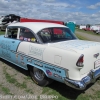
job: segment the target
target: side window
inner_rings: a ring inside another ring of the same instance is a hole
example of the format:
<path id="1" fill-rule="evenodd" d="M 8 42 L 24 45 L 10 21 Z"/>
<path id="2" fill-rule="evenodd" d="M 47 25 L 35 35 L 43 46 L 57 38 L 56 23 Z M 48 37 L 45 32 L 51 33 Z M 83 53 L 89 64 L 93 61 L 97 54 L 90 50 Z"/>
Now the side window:
<path id="1" fill-rule="evenodd" d="M 6 37 L 14 39 L 17 39 L 18 28 L 15 28 L 11 27 L 13 28 L 9 28 L 7 29 L 7 33 Z"/>
<path id="2" fill-rule="evenodd" d="M 51 33 L 50 29 L 44 29 L 42 30 L 38 33 L 38 34 L 41 39 L 44 43 L 50 42 L 51 40 Z"/>
<path id="3" fill-rule="evenodd" d="M 36 42 L 36 39 L 34 35 L 31 31 L 32 30 L 30 30 L 26 28 L 20 28 L 19 39 L 23 41 L 34 42 Z"/>

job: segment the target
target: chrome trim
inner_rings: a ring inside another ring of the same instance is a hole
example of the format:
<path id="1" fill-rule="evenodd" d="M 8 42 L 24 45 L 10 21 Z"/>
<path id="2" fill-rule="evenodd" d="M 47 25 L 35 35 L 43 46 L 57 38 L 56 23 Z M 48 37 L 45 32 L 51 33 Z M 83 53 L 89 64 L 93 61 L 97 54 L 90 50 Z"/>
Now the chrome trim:
<path id="1" fill-rule="evenodd" d="M 87 85 L 91 83 L 94 83 L 99 76 L 100 78 L 100 68 L 96 69 L 98 70 L 91 70 L 87 76 L 83 78 L 79 81 L 72 80 L 67 78 L 64 79 L 66 85 L 67 85 L 73 88 L 78 90 L 82 90 L 86 89 Z"/>

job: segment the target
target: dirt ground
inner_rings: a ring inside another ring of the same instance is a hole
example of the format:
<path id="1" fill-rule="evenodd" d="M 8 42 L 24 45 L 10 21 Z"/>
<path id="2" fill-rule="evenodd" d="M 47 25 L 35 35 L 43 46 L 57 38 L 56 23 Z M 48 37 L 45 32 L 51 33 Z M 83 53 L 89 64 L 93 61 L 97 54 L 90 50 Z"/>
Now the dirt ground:
<path id="1" fill-rule="evenodd" d="M 54 99 L 41 99 L 40 95 L 46 95 L 46 91 L 44 94 L 43 90 L 44 92 L 44 87 L 41 87 L 37 85 L 33 82 L 29 76 L 29 73 L 26 71 L 20 68 L 16 67 L 16 66 L 1 59 L 0 62 L 0 100 L 62 100 L 58 98 Z M 96 91 L 99 91 L 100 89 L 100 80 L 96 80 L 98 81 L 94 84 L 90 84 L 92 85 L 88 86 L 86 90 L 82 91 L 75 90 L 69 87 L 68 87 L 64 84 L 57 82 L 51 84 L 53 85 L 49 86 L 49 91 L 56 91 L 55 94 L 55 95 L 58 94 L 56 92 L 60 92 L 58 93 L 61 95 L 58 95 L 62 97 L 60 98 L 67 98 L 63 100 L 75 100 L 77 99 L 79 95 L 83 94 L 84 96 L 87 95 L 95 95 Z M 53 92 L 52 93 L 51 95 L 53 95 Z"/>
<path id="2" fill-rule="evenodd" d="M 86 34 L 84 30 L 84 34 L 83 32 L 80 32 L 76 31 L 75 34 L 78 35 L 79 35 L 88 39 L 92 41 L 95 41 L 100 42 L 100 34 L 98 37 L 98 35 Z M 94 34 L 95 34 L 95 33 L 94 32 Z"/>
<path id="3" fill-rule="evenodd" d="M 41 95 L 42 91 L 42 87 L 38 86 L 35 84 L 34 83 L 29 76 L 29 73 L 26 71 L 11 64 L 3 60 L 1 60 L 0 63 L 0 90 L 1 88 L 0 93 L 0 98 L 3 98 L 2 96 L 3 96 L 7 95 L 12 96 L 10 97 L 6 100 L 12 100 L 9 98 L 13 97 L 11 98 L 18 100 L 26 100 L 30 99 L 28 100 L 33 100 L 35 99 L 35 96 L 37 96 L 36 98 Z M 25 95 L 26 96 L 28 97 L 26 97 L 24 98 Z M 23 96 L 24 97 L 20 97 L 22 96 Z M 20 99 L 22 98 L 23 98 L 23 99 Z M 5 96 L 4 98 L 5 99 Z"/>

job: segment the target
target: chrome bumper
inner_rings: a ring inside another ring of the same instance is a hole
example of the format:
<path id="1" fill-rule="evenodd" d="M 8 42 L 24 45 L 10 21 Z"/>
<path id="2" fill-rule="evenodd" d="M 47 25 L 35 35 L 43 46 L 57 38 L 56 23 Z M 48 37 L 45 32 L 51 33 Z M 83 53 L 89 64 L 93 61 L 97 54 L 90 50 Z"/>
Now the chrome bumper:
<path id="1" fill-rule="evenodd" d="M 79 81 L 71 80 L 67 78 L 64 79 L 66 85 L 67 85 L 75 89 L 82 90 L 84 90 L 88 84 L 95 82 L 98 77 L 100 77 L 100 68 L 94 71 L 95 70 L 91 70 L 89 73 L 86 77 L 82 78 L 83 79 Z"/>

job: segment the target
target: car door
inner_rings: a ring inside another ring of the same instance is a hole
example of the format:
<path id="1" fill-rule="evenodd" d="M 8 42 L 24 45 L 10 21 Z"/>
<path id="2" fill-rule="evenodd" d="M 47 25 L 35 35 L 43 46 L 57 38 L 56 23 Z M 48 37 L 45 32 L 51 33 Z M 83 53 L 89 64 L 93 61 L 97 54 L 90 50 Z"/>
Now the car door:
<path id="1" fill-rule="evenodd" d="M 29 55 L 25 55 L 28 53 L 25 53 L 25 51 L 27 48 L 25 50 L 26 45 L 25 47 L 25 44 L 29 44 L 30 46 L 30 43 L 37 43 L 37 41 L 36 37 L 33 32 L 33 31 L 30 30 L 30 29 L 23 27 L 20 28 L 19 36 L 19 40 L 23 42 L 21 44 L 20 42 L 18 49 L 19 47 L 22 49 L 18 50 L 17 54 L 19 55 L 16 55 L 16 59 L 19 65 L 20 66 L 24 68 L 27 68 L 27 58 L 28 60 L 27 56 Z M 21 45 L 22 44 L 24 45 Z"/>
<path id="2" fill-rule="evenodd" d="M 20 29 L 16 28 L 13 29 L 12 27 L 11 29 L 9 28 L 4 38 L 2 38 L 1 43 L 1 56 L 2 58 L 7 60 L 13 63 L 15 63 L 16 51 L 18 46 L 21 41 L 17 39 L 18 30 Z"/>

